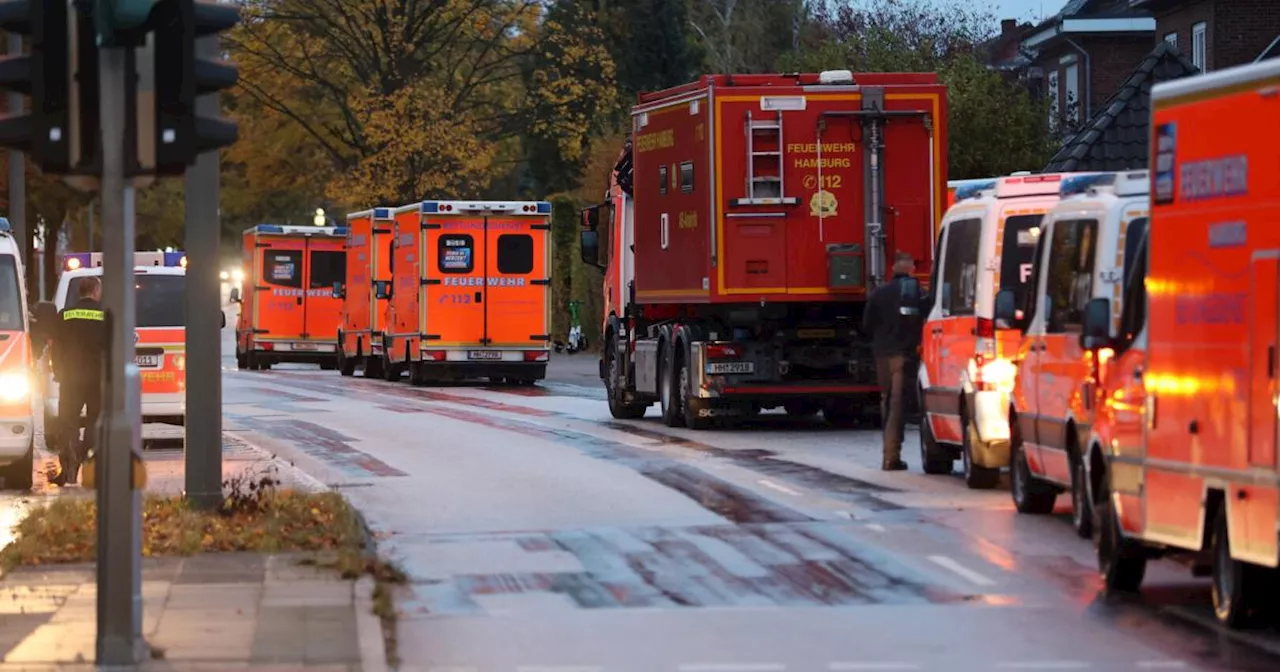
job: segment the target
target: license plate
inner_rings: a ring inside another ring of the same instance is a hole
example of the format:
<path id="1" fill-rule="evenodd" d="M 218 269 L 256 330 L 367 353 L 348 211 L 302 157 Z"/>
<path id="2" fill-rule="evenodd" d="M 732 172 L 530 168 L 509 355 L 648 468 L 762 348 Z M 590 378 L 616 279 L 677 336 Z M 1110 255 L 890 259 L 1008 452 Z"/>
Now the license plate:
<path id="1" fill-rule="evenodd" d="M 316 344 L 312 343 L 293 343 L 293 349 L 296 350 L 313 351 L 317 349 Z"/>
<path id="2" fill-rule="evenodd" d="M 468 360 L 500 360 L 503 354 L 499 351 L 468 351 Z"/>
<path id="3" fill-rule="evenodd" d="M 161 365 L 161 356 L 157 355 L 135 355 L 135 364 L 140 368 L 159 368 Z"/>
<path id="4" fill-rule="evenodd" d="M 754 373 L 754 362 L 712 362 L 707 365 L 707 373 L 714 375 L 725 374 L 747 374 Z"/>

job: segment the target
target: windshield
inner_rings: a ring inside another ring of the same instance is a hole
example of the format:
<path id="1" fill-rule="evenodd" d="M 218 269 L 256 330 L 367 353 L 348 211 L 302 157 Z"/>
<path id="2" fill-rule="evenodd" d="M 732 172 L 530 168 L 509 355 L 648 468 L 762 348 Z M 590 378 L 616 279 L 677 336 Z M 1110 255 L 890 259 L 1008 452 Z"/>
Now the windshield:
<path id="1" fill-rule="evenodd" d="M 21 287 L 14 257 L 9 255 L 0 256 L 0 330 L 7 331 L 24 331 L 21 296 Z"/>
<path id="2" fill-rule="evenodd" d="M 185 327 L 185 275 L 135 274 L 136 300 L 136 326 L 140 328 L 147 327 Z M 65 306 L 73 305 L 79 296 L 79 287 L 85 276 L 70 279 Z"/>

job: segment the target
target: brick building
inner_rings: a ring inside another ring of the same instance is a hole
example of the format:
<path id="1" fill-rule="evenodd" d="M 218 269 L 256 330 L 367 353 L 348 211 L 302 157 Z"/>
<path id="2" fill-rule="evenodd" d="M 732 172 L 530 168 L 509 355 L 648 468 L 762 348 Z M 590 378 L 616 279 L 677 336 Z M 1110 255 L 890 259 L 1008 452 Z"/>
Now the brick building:
<path id="1" fill-rule="evenodd" d="M 1070 0 L 1059 13 L 1037 25 L 1022 40 L 1021 51 L 1031 59 L 1029 73 L 1042 82 L 1038 88 L 1051 102 L 1050 123 L 1056 127 L 1063 123 L 1070 130 L 1078 127 L 1091 118 L 1131 75 L 1134 69 L 1151 51 L 1157 23 L 1149 11 L 1131 6 L 1131 0 Z"/>
<path id="2" fill-rule="evenodd" d="M 1133 11 L 1149 11 L 1156 21 L 1155 38 L 1175 46 L 1204 73 L 1253 62 L 1265 56 L 1273 57 L 1280 53 L 1280 0 L 1128 0 Z"/>

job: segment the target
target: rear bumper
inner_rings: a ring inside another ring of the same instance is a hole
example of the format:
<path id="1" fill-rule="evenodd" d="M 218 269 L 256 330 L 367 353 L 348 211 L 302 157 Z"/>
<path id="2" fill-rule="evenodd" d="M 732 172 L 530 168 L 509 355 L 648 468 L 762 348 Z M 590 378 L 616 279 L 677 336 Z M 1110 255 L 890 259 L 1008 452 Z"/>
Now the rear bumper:
<path id="1" fill-rule="evenodd" d="M 452 379 L 456 380 L 480 378 L 512 378 L 532 380 L 543 380 L 546 376 L 547 362 L 506 362 L 502 361 L 480 362 L 462 362 L 448 361 L 442 362 L 424 361 L 420 363 L 422 377 L 430 379 Z"/>
<path id="2" fill-rule="evenodd" d="M 33 438 L 33 416 L 0 418 L 0 466 L 22 459 L 31 450 Z"/>
<path id="3" fill-rule="evenodd" d="M 327 363 L 333 361 L 337 356 L 338 343 L 331 341 L 297 341 L 285 342 L 271 342 L 271 349 L 255 347 L 252 351 L 254 357 L 272 363 Z M 256 345 L 263 343 L 259 341 Z"/>

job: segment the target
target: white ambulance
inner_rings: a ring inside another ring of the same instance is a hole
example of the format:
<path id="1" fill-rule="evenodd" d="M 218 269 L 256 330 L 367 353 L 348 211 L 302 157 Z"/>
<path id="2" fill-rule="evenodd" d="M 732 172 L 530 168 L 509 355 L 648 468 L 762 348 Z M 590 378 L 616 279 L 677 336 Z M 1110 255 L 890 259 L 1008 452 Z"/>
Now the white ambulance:
<path id="1" fill-rule="evenodd" d="M 25 490 L 31 487 L 34 470 L 33 439 L 34 435 L 33 394 L 33 348 L 26 299 L 25 276 L 20 249 L 11 233 L 8 220 L 0 217 L 0 488 Z"/>

